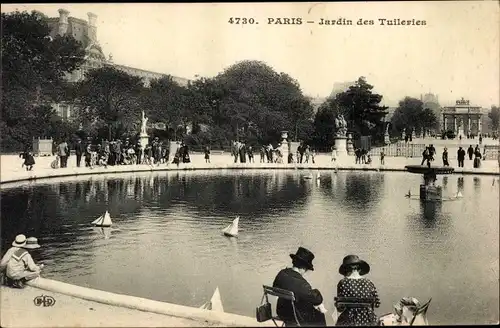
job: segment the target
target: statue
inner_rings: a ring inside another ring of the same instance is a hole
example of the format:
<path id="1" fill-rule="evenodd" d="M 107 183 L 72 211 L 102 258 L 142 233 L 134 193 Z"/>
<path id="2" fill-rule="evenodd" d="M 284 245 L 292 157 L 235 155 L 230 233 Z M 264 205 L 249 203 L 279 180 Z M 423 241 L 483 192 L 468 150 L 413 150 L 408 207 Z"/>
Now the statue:
<path id="1" fill-rule="evenodd" d="M 389 127 L 391 123 L 389 123 L 391 122 L 387 123 L 385 133 L 387 136 L 389 133 Z"/>
<path id="2" fill-rule="evenodd" d="M 146 127 L 148 119 L 145 115 L 144 111 L 142 111 L 141 129 L 141 135 L 145 135 L 147 134 L 146 129 Z"/>
<path id="3" fill-rule="evenodd" d="M 336 135 L 336 137 L 346 137 L 347 131 L 347 123 L 343 115 L 339 114 L 335 119 Z"/>

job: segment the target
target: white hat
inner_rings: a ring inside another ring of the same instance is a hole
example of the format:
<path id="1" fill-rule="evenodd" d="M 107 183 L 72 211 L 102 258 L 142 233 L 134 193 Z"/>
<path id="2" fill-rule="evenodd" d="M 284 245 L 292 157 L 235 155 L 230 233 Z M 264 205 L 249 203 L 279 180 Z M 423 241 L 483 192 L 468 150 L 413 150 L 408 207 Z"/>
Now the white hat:
<path id="1" fill-rule="evenodd" d="M 26 239 L 26 242 L 23 248 L 28 249 L 33 249 L 40 248 L 40 244 L 39 246 L 37 238 L 33 237 L 30 237 Z"/>
<path id="2" fill-rule="evenodd" d="M 15 240 L 12 244 L 12 246 L 17 247 L 23 247 L 25 245 L 26 241 L 26 236 L 22 234 L 20 234 L 16 236 Z"/>

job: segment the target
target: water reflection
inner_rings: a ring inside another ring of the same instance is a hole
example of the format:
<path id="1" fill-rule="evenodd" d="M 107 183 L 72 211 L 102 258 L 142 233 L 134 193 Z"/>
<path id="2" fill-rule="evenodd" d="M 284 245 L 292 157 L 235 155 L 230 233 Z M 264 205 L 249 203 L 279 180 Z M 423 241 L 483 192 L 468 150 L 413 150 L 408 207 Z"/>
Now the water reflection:
<path id="1" fill-rule="evenodd" d="M 464 177 L 458 177 L 457 180 L 457 189 L 461 192 L 465 191 L 464 190 Z"/>
<path id="2" fill-rule="evenodd" d="M 310 274 L 310 279 L 324 294 L 327 308 L 332 309 L 334 288 L 331 281 L 337 279 L 336 267 L 347 253 L 355 252 L 367 258 L 373 268 L 371 274 L 381 293 L 382 301 L 380 313 L 392 311 L 392 303 L 404 296 L 413 296 L 422 300 L 433 297 L 432 324 L 473 323 L 498 320 L 498 275 L 482 269 L 485 263 L 498 263 L 498 188 L 492 187 L 490 177 L 480 183 L 470 177 L 447 176 L 442 185 L 457 186 L 465 196 L 460 200 L 434 203 L 404 198 L 408 188 L 417 189 L 422 180 L 420 176 L 400 173 L 350 172 L 321 172 L 322 181 L 303 179 L 304 171 L 249 171 L 229 170 L 196 172 L 178 171 L 64 179 L 56 183 L 35 183 L 2 191 L 2 249 L 8 247 L 17 233 L 35 234 L 42 245 L 39 256 L 47 264 L 46 277 L 109 291 L 191 306 L 202 305 L 218 285 L 228 312 L 252 316 L 261 296 L 260 286 L 271 283 L 278 270 L 289 263 L 288 254 L 302 245 L 314 250 L 317 270 Z M 225 238 L 220 231 L 240 214 L 240 234 L 238 238 Z M 114 223 L 111 229 L 94 228 L 89 224 L 108 209 Z"/>

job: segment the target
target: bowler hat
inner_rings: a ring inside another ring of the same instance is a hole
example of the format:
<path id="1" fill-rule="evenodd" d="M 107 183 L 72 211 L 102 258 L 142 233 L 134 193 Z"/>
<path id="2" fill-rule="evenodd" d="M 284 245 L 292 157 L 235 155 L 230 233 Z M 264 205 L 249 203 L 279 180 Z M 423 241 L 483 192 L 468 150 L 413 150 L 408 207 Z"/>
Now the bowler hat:
<path id="1" fill-rule="evenodd" d="M 15 240 L 12 244 L 12 246 L 17 247 L 22 247 L 24 246 L 26 242 L 26 238 L 25 235 L 21 234 L 20 234 L 16 236 Z"/>
<path id="2" fill-rule="evenodd" d="M 40 244 L 39 246 L 37 238 L 33 237 L 30 237 L 26 239 L 26 242 L 23 248 L 28 249 L 35 249 L 40 248 Z"/>
<path id="3" fill-rule="evenodd" d="M 344 257 L 342 265 L 339 268 L 339 272 L 340 274 L 345 276 L 347 273 L 350 266 L 355 265 L 359 266 L 360 270 L 359 269 L 359 274 L 362 275 L 369 273 L 370 269 L 370 267 L 368 263 L 362 260 L 356 255 L 349 255 L 345 257 Z"/>
<path id="4" fill-rule="evenodd" d="M 290 257 L 294 260 L 300 261 L 301 262 L 306 265 L 307 269 L 313 271 L 314 271 L 314 268 L 312 262 L 315 257 L 313 253 L 307 249 L 302 247 L 299 247 L 296 253 L 297 254 L 290 254 Z"/>

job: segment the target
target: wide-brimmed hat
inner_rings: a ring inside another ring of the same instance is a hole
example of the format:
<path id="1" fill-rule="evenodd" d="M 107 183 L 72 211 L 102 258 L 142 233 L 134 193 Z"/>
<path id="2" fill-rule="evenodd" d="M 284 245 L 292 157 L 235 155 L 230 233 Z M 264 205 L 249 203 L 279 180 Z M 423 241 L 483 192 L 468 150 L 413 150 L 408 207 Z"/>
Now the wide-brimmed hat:
<path id="1" fill-rule="evenodd" d="M 25 235 L 21 234 L 20 234 L 16 236 L 15 240 L 12 244 L 12 246 L 17 247 L 22 247 L 24 246 L 26 242 L 26 238 Z"/>
<path id="2" fill-rule="evenodd" d="M 307 249 L 302 247 L 299 247 L 296 253 L 297 254 L 290 254 L 290 257 L 294 260 L 300 261 L 301 262 L 306 265 L 307 269 L 313 271 L 314 271 L 314 268 L 312 262 L 315 257 L 313 253 Z"/>
<path id="3" fill-rule="evenodd" d="M 356 255 L 349 255 L 345 257 L 344 257 L 342 265 L 339 268 L 339 272 L 340 274 L 345 276 L 347 274 L 348 270 L 351 265 L 355 265 L 359 266 L 359 274 L 362 275 L 369 273 L 370 269 L 370 267 L 368 263 L 362 260 Z"/>
<path id="4" fill-rule="evenodd" d="M 23 248 L 28 249 L 36 249 L 41 247 L 38 243 L 38 242 L 37 238 L 34 237 L 30 237 L 26 239 L 26 242 Z"/>

